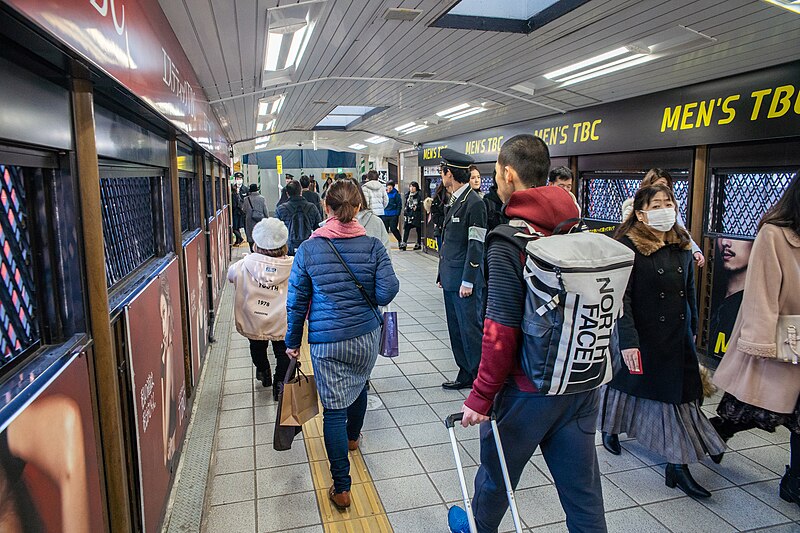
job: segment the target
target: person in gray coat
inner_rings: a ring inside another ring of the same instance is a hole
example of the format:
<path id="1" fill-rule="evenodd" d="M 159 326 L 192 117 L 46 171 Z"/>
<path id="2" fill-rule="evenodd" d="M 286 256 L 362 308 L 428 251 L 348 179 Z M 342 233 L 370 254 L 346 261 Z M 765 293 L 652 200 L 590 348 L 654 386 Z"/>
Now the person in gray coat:
<path id="1" fill-rule="evenodd" d="M 265 198 L 260 194 L 258 185 L 254 183 L 249 185 L 249 193 L 242 203 L 242 207 L 245 213 L 245 227 L 247 240 L 249 244 L 250 251 L 253 252 L 254 241 L 253 238 L 253 229 L 260 220 L 268 216 L 268 211 Z"/>

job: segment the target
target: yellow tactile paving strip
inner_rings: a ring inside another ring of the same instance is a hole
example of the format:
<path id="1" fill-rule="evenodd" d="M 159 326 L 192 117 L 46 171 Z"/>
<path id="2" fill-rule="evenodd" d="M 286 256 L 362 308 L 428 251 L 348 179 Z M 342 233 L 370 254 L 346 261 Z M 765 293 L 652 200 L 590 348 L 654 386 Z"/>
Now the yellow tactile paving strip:
<path id="1" fill-rule="evenodd" d="M 323 526 L 326 533 L 392 533 L 393 531 L 370 474 L 359 450 L 349 452 L 351 481 L 351 507 L 346 511 L 338 511 L 328 499 L 328 491 L 332 483 L 322 432 L 322 409 L 320 405 L 320 414 L 305 424 L 303 430 L 305 444 Z M 313 374 L 308 343 L 304 340 L 299 358 L 305 373 Z"/>

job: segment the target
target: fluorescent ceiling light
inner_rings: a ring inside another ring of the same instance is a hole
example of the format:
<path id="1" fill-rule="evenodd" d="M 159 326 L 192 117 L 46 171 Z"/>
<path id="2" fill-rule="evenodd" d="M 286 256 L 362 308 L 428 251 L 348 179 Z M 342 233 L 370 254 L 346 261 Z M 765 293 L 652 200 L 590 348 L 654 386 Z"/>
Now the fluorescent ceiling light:
<path id="1" fill-rule="evenodd" d="M 436 115 L 441 117 L 445 117 L 454 113 L 461 111 L 470 107 L 470 104 L 466 103 L 444 110 L 440 112 L 437 112 Z"/>
<path id="2" fill-rule="evenodd" d="M 621 47 L 582 61 L 552 72 L 544 74 L 544 77 L 553 80 L 559 78 L 565 74 L 576 71 L 595 64 L 612 59 L 621 55 L 630 53 L 626 47 Z"/>
<path id="3" fill-rule="evenodd" d="M 778 6 L 791 11 L 795 13 L 800 14 L 800 0 L 763 0 L 769 3 Z"/>
<path id="4" fill-rule="evenodd" d="M 298 58 L 298 54 L 303 43 L 308 26 L 306 25 L 299 30 L 295 32 L 289 50 L 286 62 L 286 67 L 294 66 Z"/>
<path id="5" fill-rule="evenodd" d="M 401 133 L 402 135 L 406 135 L 420 131 L 425 129 L 429 127 L 428 126 L 423 124 L 421 125 L 417 125 L 413 127 L 402 132 Z"/>
<path id="6" fill-rule="evenodd" d="M 475 107 L 477 108 L 472 108 L 448 117 L 450 121 L 459 119 L 486 111 L 487 109 L 483 107 Z"/>
<path id="7" fill-rule="evenodd" d="M 266 117 L 270 115 L 275 115 L 279 112 L 285 98 L 285 94 L 281 94 L 259 99 L 257 113 L 259 117 Z"/>
<path id="8" fill-rule="evenodd" d="M 661 57 L 656 55 L 645 55 L 645 56 L 607 68 L 593 72 L 589 74 L 572 79 L 562 84 L 561 86 L 567 86 L 578 83 L 604 75 L 645 63 L 652 60 Z"/>
<path id="9" fill-rule="evenodd" d="M 416 126 L 416 122 L 410 122 L 408 123 L 395 128 L 395 131 L 402 131 Z"/>
<path id="10" fill-rule="evenodd" d="M 576 78 L 583 77 L 594 72 L 605 70 L 611 67 L 632 61 L 647 55 L 648 54 L 634 54 L 634 55 L 620 59 L 584 70 L 556 80 L 558 82 L 565 82 Z"/>
<path id="11" fill-rule="evenodd" d="M 277 66 L 282 44 L 283 35 L 278 33 L 269 33 L 268 38 L 266 55 L 265 66 L 265 70 L 272 71 L 278 70 Z"/>
<path id="12" fill-rule="evenodd" d="M 366 145 L 358 143 L 356 143 L 349 146 L 349 148 L 356 150 L 362 150 L 368 147 Z"/>
<path id="13" fill-rule="evenodd" d="M 258 122 L 257 125 L 256 131 L 259 132 L 263 131 L 264 129 L 265 124 L 261 122 Z"/>
<path id="14" fill-rule="evenodd" d="M 324 0 L 313 0 L 267 9 L 267 32 L 264 67 L 265 75 L 265 86 L 277 79 L 291 78 L 302 59 L 324 5 Z"/>
<path id="15" fill-rule="evenodd" d="M 366 142 L 373 144 L 379 144 L 389 140 L 388 138 L 382 136 L 376 135 L 375 136 L 365 139 L 365 143 Z"/>

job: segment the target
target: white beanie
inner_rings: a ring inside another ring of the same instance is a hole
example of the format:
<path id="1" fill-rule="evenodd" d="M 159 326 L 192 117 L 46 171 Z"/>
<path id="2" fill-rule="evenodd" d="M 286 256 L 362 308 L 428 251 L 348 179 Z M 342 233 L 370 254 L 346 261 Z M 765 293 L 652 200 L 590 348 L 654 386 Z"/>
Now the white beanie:
<path id="1" fill-rule="evenodd" d="M 280 220 L 276 218 L 264 218 L 255 225 L 252 231 L 252 238 L 258 248 L 265 250 L 274 250 L 282 247 L 288 242 L 288 230 L 285 224 Z"/>

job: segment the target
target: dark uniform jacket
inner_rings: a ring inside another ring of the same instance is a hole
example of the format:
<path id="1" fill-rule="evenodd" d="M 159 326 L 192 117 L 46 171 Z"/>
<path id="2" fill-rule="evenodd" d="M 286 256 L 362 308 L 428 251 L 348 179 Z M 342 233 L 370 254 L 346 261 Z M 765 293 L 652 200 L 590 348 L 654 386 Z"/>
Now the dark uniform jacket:
<path id="1" fill-rule="evenodd" d="M 626 365 L 622 364 L 609 386 L 633 396 L 674 404 L 682 404 L 699 399 L 702 395 L 702 388 L 693 336 L 697 330 L 697 312 L 691 243 L 687 234 L 683 240 L 673 228 L 666 235 L 667 243 L 660 241 L 640 222 L 619 240 L 635 252 L 635 261 L 624 299 L 624 316 L 618 321 L 620 349 L 639 348 L 642 360 L 642 375 L 630 374 Z"/>
<path id="2" fill-rule="evenodd" d="M 486 234 L 486 208 L 480 196 L 468 186 L 466 190 L 446 212 L 442 231 L 443 241 L 439 254 L 439 281 L 445 291 L 458 291 L 463 281 L 473 284 L 474 288 L 484 287 L 484 245 Z"/>

